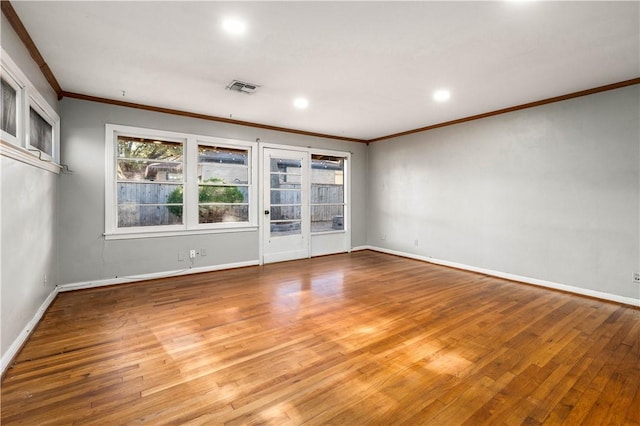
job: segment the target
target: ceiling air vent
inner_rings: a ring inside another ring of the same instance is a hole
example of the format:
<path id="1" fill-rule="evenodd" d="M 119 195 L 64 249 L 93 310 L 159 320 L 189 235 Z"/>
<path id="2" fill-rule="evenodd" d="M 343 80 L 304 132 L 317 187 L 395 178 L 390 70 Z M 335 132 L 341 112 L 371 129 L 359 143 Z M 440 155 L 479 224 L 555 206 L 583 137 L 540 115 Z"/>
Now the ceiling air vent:
<path id="1" fill-rule="evenodd" d="M 226 88 L 226 89 L 243 93 L 248 94 L 253 94 L 260 86 L 256 84 L 249 83 L 237 80 L 233 80 Z"/>

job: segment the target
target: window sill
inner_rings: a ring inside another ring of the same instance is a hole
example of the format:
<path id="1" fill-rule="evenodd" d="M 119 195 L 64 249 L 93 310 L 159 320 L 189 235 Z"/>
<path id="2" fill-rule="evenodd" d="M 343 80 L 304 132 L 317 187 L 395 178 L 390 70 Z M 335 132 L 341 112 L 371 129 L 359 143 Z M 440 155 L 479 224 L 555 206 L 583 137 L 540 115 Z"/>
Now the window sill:
<path id="1" fill-rule="evenodd" d="M 183 236 L 190 236 L 208 234 L 230 233 L 245 232 L 250 232 L 259 230 L 257 226 L 244 226 L 246 227 L 241 227 L 209 229 L 196 229 L 188 230 L 166 231 L 151 231 L 112 233 L 103 233 L 105 240 L 119 240 L 132 239 L 155 238 L 159 238 Z"/>
<path id="2" fill-rule="evenodd" d="M 15 145 L 1 138 L 0 143 L 0 155 L 4 156 L 47 171 L 57 174 L 59 174 L 62 167 L 58 164 L 50 161 L 38 159 L 38 156 L 26 149 Z"/>

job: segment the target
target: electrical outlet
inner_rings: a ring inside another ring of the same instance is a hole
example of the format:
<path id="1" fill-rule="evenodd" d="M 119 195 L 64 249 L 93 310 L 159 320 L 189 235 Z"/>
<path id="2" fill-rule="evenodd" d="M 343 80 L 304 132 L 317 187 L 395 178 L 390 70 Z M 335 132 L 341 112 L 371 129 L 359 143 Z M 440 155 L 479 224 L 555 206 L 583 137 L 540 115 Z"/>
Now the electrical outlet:
<path id="1" fill-rule="evenodd" d="M 381 239 L 383 241 L 387 240 L 386 239 L 386 234 L 381 234 L 380 240 Z"/>
<path id="2" fill-rule="evenodd" d="M 417 238 L 414 242 L 414 245 L 417 247 L 419 245 L 419 241 Z"/>
<path id="3" fill-rule="evenodd" d="M 200 251 L 200 255 L 202 256 L 206 256 L 207 254 L 206 250 L 205 248 L 201 248 Z"/>
<path id="4" fill-rule="evenodd" d="M 190 259 L 194 259 L 196 256 L 196 251 L 195 249 L 191 249 L 189 252 L 189 255 Z"/>
<path id="5" fill-rule="evenodd" d="M 45 275 L 44 273 L 43 286 L 46 286 L 48 281 L 46 273 Z"/>
<path id="6" fill-rule="evenodd" d="M 636 283 L 640 283 L 640 272 L 634 272 L 633 275 L 633 282 Z"/>

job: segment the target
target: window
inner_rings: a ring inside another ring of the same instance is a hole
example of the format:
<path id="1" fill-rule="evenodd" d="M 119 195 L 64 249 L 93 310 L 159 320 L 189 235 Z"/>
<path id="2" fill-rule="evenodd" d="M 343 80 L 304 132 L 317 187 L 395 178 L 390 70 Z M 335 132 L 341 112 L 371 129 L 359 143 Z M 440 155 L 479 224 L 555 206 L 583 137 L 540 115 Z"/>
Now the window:
<path id="1" fill-rule="evenodd" d="M 0 130 L 4 147 L 8 149 L 7 154 L 16 159 L 41 168 L 58 173 L 60 168 L 57 164 L 59 160 L 59 128 L 60 120 L 58 116 L 9 56 L 2 49 L 0 57 L 2 75 L 0 88 L 2 104 L 0 110 Z"/>
<path id="2" fill-rule="evenodd" d="M 218 232 L 224 230 L 256 227 L 257 215 L 255 202 L 257 189 L 254 185 L 256 169 L 252 161 L 256 143 L 116 125 L 106 125 L 107 170 L 106 187 L 105 236 L 115 238 L 139 237 L 200 232 Z"/>
<path id="3" fill-rule="evenodd" d="M 312 154 L 311 163 L 311 233 L 335 231 L 344 231 L 345 199 L 345 187 L 344 183 L 345 169 L 345 158 L 334 156 L 316 154 Z"/>

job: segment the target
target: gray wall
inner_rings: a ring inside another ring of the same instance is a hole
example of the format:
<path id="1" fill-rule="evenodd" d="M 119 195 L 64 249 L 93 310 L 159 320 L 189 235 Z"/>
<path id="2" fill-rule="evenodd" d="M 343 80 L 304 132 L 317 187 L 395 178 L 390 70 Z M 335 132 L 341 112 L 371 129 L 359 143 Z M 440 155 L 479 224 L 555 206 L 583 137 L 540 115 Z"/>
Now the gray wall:
<path id="1" fill-rule="evenodd" d="M 263 142 L 346 151 L 352 152 L 352 246 L 364 245 L 366 241 L 365 221 L 358 219 L 365 216 L 366 145 L 240 126 L 65 98 L 61 102 L 61 116 L 62 162 L 68 164 L 75 174 L 61 176 L 59 196 L 59 280 L 64 284 L 183 269 L 189 266 L 189 261 L 178 261 L 177 252 L 195 248 L 207 248 L 207 257 L 197 257 L 194 267 L 205 267 L 257 260 L 259 247 L 258 231 L 171 237 L 106 241 L 102 235 L 104 231 L 105 123 L 116 124 L 254 141 L 258 138 Z"/>
<path id="2" fill-rule="evenodd" d="M 17 161 L 3 156 L 0 160 L 0 198 L 2 205 L 1 221 L 0 290 L 0 348 L 3 358 L 8 349 L 28 323 L 57 283 L 56 210 L 58 175 Z M 58 111 L 57 97 L 2 13 L 1 18 L 1 29 L 0 38 L 2 47 L 54 109 Z M 46 274 L 48 283 L 43 283 Z"/>
<path id="3" fill-rule="evenodd" d="M 639 298 L 640 285 L 632 283 L 632 271 L 640 271 L 640 106 L 640 87 L 625 88 L 374 143 L 369 146 L 368 243 L 374 246 L 481 268 L 603 292 L 624 297 Z"/>

